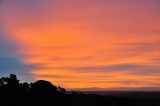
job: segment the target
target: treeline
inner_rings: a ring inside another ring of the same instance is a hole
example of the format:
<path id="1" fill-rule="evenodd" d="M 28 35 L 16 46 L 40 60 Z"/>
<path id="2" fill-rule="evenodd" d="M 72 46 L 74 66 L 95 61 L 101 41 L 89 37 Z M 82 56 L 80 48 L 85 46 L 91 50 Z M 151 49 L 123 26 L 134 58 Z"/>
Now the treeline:
<path id="1" fill-rule="evenodd" d="M 18 80 L 16 75 L 12 74 L 8 77 L 4 77 L 0 78 L 0 94 L 1 96 L 10 95 L 16 95 L 26 93 L 32 93 L 34 95 L 47 95 L 45 96 L 54 95 L 62 95 L 66 94 L 66 90 L 63 88 L 58 86 L 58 87 L 54 85 L 52 85 L 49 81 L 39 80 L 33 83 L 28 84 L 27 82 L 23 83 L 19 83 L 21 82 Z"/>
<path id="2" fill-rule="evenodd" d="M 30 84 L 26 82 L 24 83 L 19 83 L 21 82 L 17 79 L 16 75 L 11 74 L 9 77 L 4 77 L 0 78 L 0 106 L 160 106 L 160 100 L 159 96 L 156 98 L 139 98 L 138 96 L 136 97 L 128 97 L 118 96 L 120 97 L 112 96 L 104 96 L 89 94 L 81 94 L 74 92 L 70 94 L 68 94 L 66 90 L 64 88 L 56 86 L 50 83 L 49 81 L 39 80 Z"/>

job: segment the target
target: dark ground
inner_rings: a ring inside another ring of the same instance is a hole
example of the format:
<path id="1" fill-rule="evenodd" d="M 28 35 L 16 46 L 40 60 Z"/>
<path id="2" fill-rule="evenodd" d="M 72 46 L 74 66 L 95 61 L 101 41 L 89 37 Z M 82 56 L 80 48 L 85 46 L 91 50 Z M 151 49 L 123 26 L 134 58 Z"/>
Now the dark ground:
<path id="1" fill-rule="evenodd" d="M 37 96 L 28 94 L 12 96 L 6 96 L 2 98 L 0 98 L 0 105 L 3 106 L 160 106 L 160 92 L 138 92 L 132 93 L 134 92 L 128 93 L 130 92 L 123 94 L 122 92 L 121 95 L 117 94 L 112 95 L 114 96 L 108 95 L 103 95 L 83 94 L 75 93 L 75 92 L 71 94 L 59 95 L 60 96 L 56 95 L 45 96 L 41 95 Z"/>
<path id="2" fill-rule="evenodd" d="M 107 92 L 105 91 L 97 92 L 99 91 L 90 92 L 92 91 L 83 92 L 83 93 L 78 91 L 76 92 L 68 92 L 63 88 L 56 86 L 49 82 L 48 81 L 40 80 L 33 83 L 27 84 L 29 83 L 19 83 L 19 79 L 18 81 L 16 75 L 11 74 L 9 77 L 4 77 L 0 78 L 0 106 L 160 106 L 160 92 L 123 92 L 112 91 Z"/>

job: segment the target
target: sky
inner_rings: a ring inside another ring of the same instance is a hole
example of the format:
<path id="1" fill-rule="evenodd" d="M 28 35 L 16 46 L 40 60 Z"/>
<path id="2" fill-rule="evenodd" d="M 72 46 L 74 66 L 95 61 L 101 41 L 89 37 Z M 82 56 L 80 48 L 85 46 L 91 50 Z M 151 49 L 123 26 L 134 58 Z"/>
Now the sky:
<path id="1" fill-rule="evenodd" d="M 21 80 L 30 82 L 41 79 L 50 81 L 54 84 L 70 89 L 91 88 L 99 88 L 103 89 L 108 88 L 122 88 L 129 87 L 133 88 L 138 87 L 160 87 L 160 30 L 160 0 L 0 0 L 0 76 L 5 76 L 12 73 L 17 75 Z"/>

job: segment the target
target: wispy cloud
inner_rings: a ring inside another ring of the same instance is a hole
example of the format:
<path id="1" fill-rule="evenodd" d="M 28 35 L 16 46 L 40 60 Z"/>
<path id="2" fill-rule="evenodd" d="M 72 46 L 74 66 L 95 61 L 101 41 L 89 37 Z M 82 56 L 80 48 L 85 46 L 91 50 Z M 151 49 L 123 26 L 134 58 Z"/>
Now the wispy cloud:
<path id="1" fill-rule="evenodd" d="M 144 85 L 154 85 L 160 74 L 159 53 L 160 55 L 160 25 L 160 8 L 158 0 L 1 0 L 0 7 L 0 16 L 1 29 L 5 29 L 5 32 L 0 34 L 0 73 L 4 74 L 11 73 L 15 73 L 20 74 L 27 79 L 30 80 L 34 77 L 36 79 L 43 79 L 62 84 L 65 83 L 65 87 L 108 87 L 117 86 L 119 87 L 127 85 L 129 82 L 132 87 L 135 83 Z M 150 78 L 156 78 L 150 82 L 144 83 Z M 105 86 L 105 82 L 111 83 Z M 133 79 L 140 79 L 138 81 Z"/>
<path id="2" fill-rule="evenodd" d="M 107 65 L 89 66 L 70 66 L 66 67 L 68 66 L 64 67 L 46 67 L 46 69 L 51 69 L 55 70 L 53 69 L 64 70 L 69 70 L 82 73 L 86 73 L 91 72 L 91 73 L 102 72 L 110 73 L 111 72 L 124 72 L 129 74 L 144 75 L 150 75 L 154 74 L 154 75 L 158 74 L 159 76 L 160 72 L 160 66 L 152 65 L 143 65 L 134 63 L 132 64 L 127 63 L 125 64 L 119 64 Z"/>

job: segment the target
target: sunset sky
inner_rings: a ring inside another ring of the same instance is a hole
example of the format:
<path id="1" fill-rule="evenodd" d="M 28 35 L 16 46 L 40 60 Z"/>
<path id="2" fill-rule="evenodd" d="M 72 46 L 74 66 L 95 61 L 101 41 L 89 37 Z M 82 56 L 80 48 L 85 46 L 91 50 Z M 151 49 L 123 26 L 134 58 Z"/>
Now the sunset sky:
<path id="1" fill-rule="evenodd" d="M 127 87 L 160 87 L 160 0 L 0 0 L 0 76 L 6 76 L 11 73 L 16 74 L 23 81 L 27 81 L 29 82 L 41 79 L 50 81 L 54 84 L 59 85 L 68 89 L 91 88 L 104 88 Z"/>

